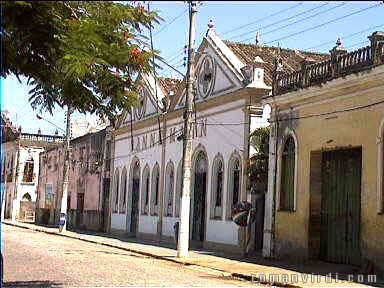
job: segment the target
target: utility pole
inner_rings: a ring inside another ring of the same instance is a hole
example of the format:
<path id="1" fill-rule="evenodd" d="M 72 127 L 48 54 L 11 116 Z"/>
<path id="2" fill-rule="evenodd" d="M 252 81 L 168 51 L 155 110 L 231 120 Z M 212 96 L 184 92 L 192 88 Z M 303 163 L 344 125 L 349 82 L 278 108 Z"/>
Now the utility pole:
<path id="1" fill-rule="evenodd" d="M 60 214 L 60 219 L 59 232 L 64 232 L 66 231 L 67 221 L 67 209 L 68 187 L 69 177 L 70 143 L 70 115 L 72 112 L 70 107 L 68 106 L 66 118 L 66 130 L 65 149 L 64 160 L 63 175 L 62 196 Z M 63 219 L 64 217 L 64 221 L 62 221 Z"/>
<path id="2" fill-rule="evenodd" d="M 197 5 L 196 1 L 189 1 L 189 15 L 190 19 L 189 36 L 188 62 L 187 73 L 186 105 L 186 107 L 184 114 L 183 152 L 182 173 L 182 193 L 181 202 L 180 221 L 177 252 L 177 257 L 188 257 L 189 239 L 189 227 L 191 180 L 192 141 L 191 129 L 193 108 L 193 95 L 194 91 L 193 86 L 195 78 L 195 67 L 194 58 L 195 54 L 194 50 L 195 34 L 195 19 L 197 11 Z"/>

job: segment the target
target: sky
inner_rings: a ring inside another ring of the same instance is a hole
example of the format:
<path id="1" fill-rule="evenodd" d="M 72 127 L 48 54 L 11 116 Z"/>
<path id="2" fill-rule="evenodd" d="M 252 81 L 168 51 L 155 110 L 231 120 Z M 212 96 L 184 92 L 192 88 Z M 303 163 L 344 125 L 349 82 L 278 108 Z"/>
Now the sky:
<path id="1" fill-rule="evenodd" d="M 313 1 L 309 2 L 287 1 L 282 2 L 264 1 L 201 1 L 198 6 L 195 47 L 199 46 L 207 30 L 207 25 L 210 19 L 214 20 L 216 33 L 224 40 L 247 43 L 255 43 L 256 32 L 260 33 L 260 44 L 300 50 L 308 50 L 327 53 L 334 45 L 339 36 L 347 50 L 354 50 L 370 44 L 367 36 L 378 30 L 384 31 L 384 4 L 380 1 L 361 1 L 357 2 L 347 1 Z M 187 44 L 189 24 L 187 4 L 185 1 L 150 1 L 150 8 L 157 11 L 164 21 L 153 30 L 154 47 L 166 61 L 185 74 L 183 46 Z M 36 118 L 37 111 L 33 111 L 28 101 L 28 92 L 31 88 L 26 85 L 25 80 L 21 83 L 14 77 L 9 77 L 1 80 L 1 110 L 8 110 L 12 121 L 22 126 L 22 131 L 36 133 L 40 127 L 44 134 L 53 134 L 57 128 L 47 122 Z M 63 128 L 65 127 L 63 110 L 57 108 L 53 116 L 43 111 L 43 117 Z M 168 77 L 180 77 L 170 69 L 164 69 L 156 73 Z M 76 119 L 85 117 L 76 112 L 72 117 Z"/>

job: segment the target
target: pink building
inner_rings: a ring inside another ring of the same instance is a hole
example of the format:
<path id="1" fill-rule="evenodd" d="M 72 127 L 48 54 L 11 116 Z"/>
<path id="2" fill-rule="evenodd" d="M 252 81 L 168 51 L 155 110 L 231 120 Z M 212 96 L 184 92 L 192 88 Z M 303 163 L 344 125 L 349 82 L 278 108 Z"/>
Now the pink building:
<path id="1" fill-rule="evenodd" d="M 71 153 L 69 175 L 69 183 L 67 205 L 68 227 L 73 229 L 78 228 L 99 231 L 106 231 L 107 227 L 109 187 L 109 170 L 108 166 L 110 161 L 106 155 L 110 154 L 110 141 L 107 140 L 106 134 L 106 129 L 93 133 L 89 133 L 83 136 L 71 140 Z M 53 224 L 57 224 L 62 198 L 62 194 L 64 155 L 64 147 L 60 146 L 46 151 L 40 155 L 41 161 L 41 167 L 39 177 L 38 197 L 36 210 L 37 214 L 37 218 L 40 223 Z"/>

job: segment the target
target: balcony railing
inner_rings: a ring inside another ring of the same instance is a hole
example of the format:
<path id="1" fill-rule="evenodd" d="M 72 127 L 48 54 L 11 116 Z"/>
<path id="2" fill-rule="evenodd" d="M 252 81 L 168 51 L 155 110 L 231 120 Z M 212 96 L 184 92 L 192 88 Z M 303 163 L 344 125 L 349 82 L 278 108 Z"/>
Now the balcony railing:
<path id="1" fill-rule="evenodd" d="M 285 74 L 275 73 L 276 77 L 274 80 L 274 95 L 282 94 L 302 88 L 325 82 L 335 78 L 358 72 L 384 63 L 384 42 L 379 42 L 374 52 L 371 46 L 364 47 L 348 53 L 339 55 L 331 55 L 331 59 L 317 63 L 305 66 L 300 70 Z"/>
<path id="2" fill-rule="evenodd" d="M 51 143 L 60 143 L 64 141 L 64 137 L 60 136 L 48 135 L 38 134 L 22 133 L 21 132 L 20 139 L 30 141 L 44 142 Z"/>

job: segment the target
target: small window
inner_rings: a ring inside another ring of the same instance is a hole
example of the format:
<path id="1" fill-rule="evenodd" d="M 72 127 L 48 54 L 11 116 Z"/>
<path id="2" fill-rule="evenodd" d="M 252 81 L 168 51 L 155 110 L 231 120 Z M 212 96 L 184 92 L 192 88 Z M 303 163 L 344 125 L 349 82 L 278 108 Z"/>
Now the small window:
<path id="1" fill-rule="evenodd" d="M 173 214 L 173 207 L 174 187 L 174 170 L 173 163 L 169 161 L 166 171 L 167 171 L 166 176 L 166 187 L 165 191 L 166 191 L 165 197 L 166 197 L 165 201 L 164 214 L 170 218 Z"/>
<path id="2" fill-rule="evenodd" d="M 222 215 L 222 207 L 223 185 L 223 180 L 224 176 L 223 171 L 223 161 L 221 157 L 218 157 L 218 158 L 214 160 L 213 169 L 212 187 L 211 210 L 211 218 L 220 219 L 221 219 Z"/>
<path id="3" fill-rule="evenodd" d="M 233 191 L 232 204 L 234 205 L 239 201 L 240 183 L 240 163 L 238 159 L 236 159 L 233 170 Z"/>
<path id="4" fill-rule="evenodd" d="M 30 154 L 25 163 L 24 170 L 23 178 L 23 182 L 28 183 L 32 183 L 34 180 L 34 161 L 32 156 Z"/>
<path id="5" fill-rule="evenodd" d="M 149 209 L 149 195 L 150 183 L 149 168 L 147 165 L 144 169 L 143 174 L 142 197 L 141 202 L 142 202 L 142 206 L 141 211 L 142 215 L 148 215 Z"/>
<path id="6" fill-rule="evenodd" d="M 125 168 L 124 167 L 121 177 L 121 187 L 120 192 L 121 190 L 120 197 L 119 212 L 122 213 L 126 212 L 125 211 L 126 204 L 127 188 L 127 172 Z"/>
<path id="7" fill-rule="evenodd" d="M 280 193 L 280 210 L 287 211 L 294 211 L 294 189 L 295 167 L 295 143 L 293 137 L 289 136 L 284 144 L 284 148 L 282 153 L 281 168 Z"/>
<path id="8" fill-rule="evenodd" d="M 113 212 L 118 212 L 118 208 L 119 192 L 119 172 L 117 168 L 115 172 L 114 183 L 114 199 Z"/>
<path id="9" fill-rule="evenodd" d="M 154 215 L 158 215 L 158 211 L 159 191 L 160 178 L 159 167 L 157 163 L 153 169 L 152 180 L 152 184 L 151 203 L 151 214 Z"/>
<path id="10" fill-rule="evenodd" d="M 181 200 L 182 192 L 182 161 L 180 161 L 180 162 L 177 169 L 176 188 L 175 195 L 175 217 L 179 217 L 180 215 Z"/>
<path id="11" fill-rule="evenodd" d="M 231 219 L 231 214 L 233 205 L 234 205 L 240 201 L 241 177 L 241 161 L 239 156 L 235 156 L 230 159 L 229 165 L 228 176 L 228 198 L 227 210 L 226 215 L 227 219 Z"/>

